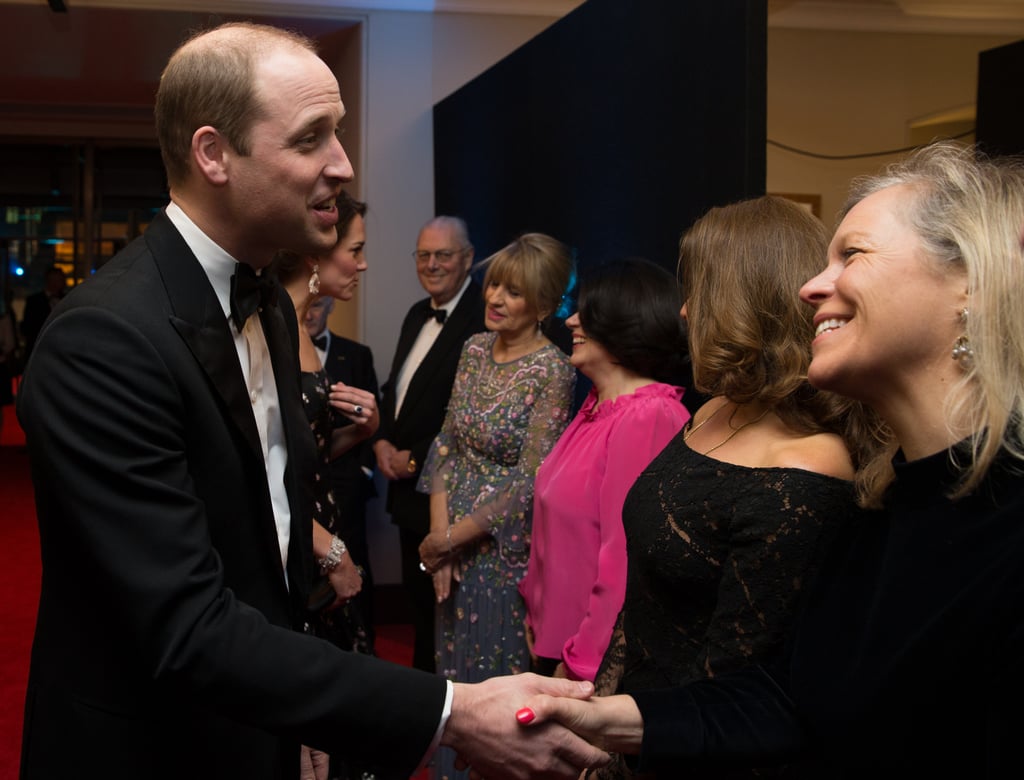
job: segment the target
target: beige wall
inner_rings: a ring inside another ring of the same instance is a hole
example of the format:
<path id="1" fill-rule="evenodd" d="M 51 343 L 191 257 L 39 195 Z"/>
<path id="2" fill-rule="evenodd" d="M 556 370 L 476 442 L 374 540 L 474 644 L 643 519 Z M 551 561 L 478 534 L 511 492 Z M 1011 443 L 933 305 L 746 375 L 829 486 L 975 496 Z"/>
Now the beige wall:
<path id="1" fill-rule="evenodd" d="M 349 74 L 348 78 L 364 78 L 361 159 L 353 159 L 357 171 L 352 193 L 368 202 L 366 255 L 369 268 L 361 285 L 357 311 L 357 328 L 339 331 L 371 346 L 380 382 L 387 378 L 403 317 L 411 304 L 425 295 L 416 278 L 411 252 L 420 226 L 434 215 L 432 106 L 550 25 L 554 18 L 437 13 L 374 12 L 367 15 L 363 25 L 366 70 L 363 75 Z M 400 582 L 397 534 L 384 512 L 383 498 L 369 504 L 368 533 L 376 582 L 383 584 Z M 343 97 L 347 94 L 346 75 L 340 74 Z M 386 486 L 378 476 L 378 489 L 383 497 Z"/>
<path id="2" fill-rule="evenodd" d="M 844 155 L 898 149 L 911 145 L 910 124 L 918 119 L 963 106 L 973 106 L 976 97 L 978 52 L 1018 40 L 1017 36 L 1007 37 L 978 35 L 892 34 L 769 28 L 768 41 L 768 85 L 767 136 L 770 140 L 821 154 Z M 844 199 L 848 181 L 855 175 L 874 172 L 899 154 L 840 161 L 813 159 L 768 145 L 767 154 L 767 191 L 821 195 L 823 220 L 830 226 Z"/>
<path id="3" fill-rule="evenodd" d="M 364 160 L 356 162 L 355 193 L 367 201 L 367 256 L 369 268 L 361 289 L 358 330 L 349 334 L 370 344 L 379 374 L 385 376 L 389 367 L 402 318 L 410 305 L 424 295 L 415 275 L 410 255 L 420 226 L 434 215 L 432 107 L 438 102 L 550 25 L 555 19 L 546 17 L 436 13 L 381 12 L 368 14 L 365 24 L 366 51 L 365 128 L 363 135 Z"/>

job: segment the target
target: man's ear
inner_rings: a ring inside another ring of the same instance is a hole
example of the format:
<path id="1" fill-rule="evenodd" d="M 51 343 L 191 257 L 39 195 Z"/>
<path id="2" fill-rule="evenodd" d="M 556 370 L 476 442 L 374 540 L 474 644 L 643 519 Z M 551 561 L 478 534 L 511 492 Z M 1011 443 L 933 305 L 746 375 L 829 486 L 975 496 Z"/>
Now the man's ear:
<path id="1" fill-rule="evenodd" d="M 211 185 L 219 186 L 227 183 L 227 153 L 231 150 L 226 140 L 213 126 L 204 126 L 197 129 L 192 137 L 191 154 L 197 170 Z"/>

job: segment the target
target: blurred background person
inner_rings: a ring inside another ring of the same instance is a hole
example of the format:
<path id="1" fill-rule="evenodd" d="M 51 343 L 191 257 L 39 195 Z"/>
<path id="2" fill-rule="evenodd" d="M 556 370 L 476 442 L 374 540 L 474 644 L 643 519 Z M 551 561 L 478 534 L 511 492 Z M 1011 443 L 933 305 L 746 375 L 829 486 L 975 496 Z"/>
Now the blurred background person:
<path id="1" fill-rule="evenodd" d="M 521 236 L 485 261 L 484 295 L 486 332 L 469 337 L 463 349 L 445 421 L 429 452 L 417 489 L 430 494 L 431 530 L 419 547 L 426 579 L 433 579 L 437 603 L 437 671 L 452 681 L 473 682 L 529 670 L 529 653 L 525 633 L 525 607 L 517 587 L 528 561 L 534 480 L 539 466 L 566 427 L 576 376 L 567 356 L 544 335 L 541 325 L 555 312 L 569 284 L 573 269 L 568 248 L 544 234 L 531 233 Z M 436 777 L 454 778 L 454 753 L 444 748 L 436 756 Z"/>
<path id="2" fill-rule="evenodd" d="M 593 681 L 608 644 L 626 589 L 626 542 L 622 522 L 622 502 L 637 476 L 691 417 L 681 401 L 684 389 L 671 383 L 683 374 L 686 345 L 678 283 L 670 272 L 645 259 L 629 258 L 605 263 L 581 277 L 578 312 L 565 319 L 572 336 L 571 364 L 592 383 L 583 405 L 537 472 L 529 564 L 519 588 L 527 607 L 527 621 L 536 672 Z"/>
<path id="3" fill-rule="evenodd" d="M 432 582 L 420 569 L 419 545 L 430 529 L 430 497 L 416 490 L 416 483 L 432 441 L 442 427 L 463 344 L 470 335 L 485 329 L 482 290 L 469 274 L 475 253 L 464 221 L 454 216 L 437 216 L 426 223 L 419 232 L 413 256 L 418 280 L 429 296 L 414 303 L 405 316 L 389 375 L 381 390 L 380 427 L 372 443 L 379 471 L 388 480 L 386 508 L 399 532 L 402 585 L 407 597 L 414 632 L 413 667 L 435 673 L 435 596 Z"/>
<path id="4" fill-rule="evenodd" d="M 814 327 L 811 310 L 800 301 L 799 285 L 819 268 L 827 248 L 827 233 L 819 220 L 785 199 L 766 196 L 710 210 L 685 233 L 680 244 L 679 267 L 695 385 L 710 398 L 640 476 L 626 497 L 623 514 L 629 557 L 625 603 L 597 681 L 599 692 L 610 693 L 681 684 L 770 659 L 780 648 L 805 585 L 819 567 L 826 543 L 858 512 L 853 481 L 856 464 L 869 445 L 869 427 L 848 400 L 811 388 L 806 379 Z M 599 777 L 626 777 L 629 773 L 621 761 L 594 774 Z"/>
<path id="5" fill-rule="evenodd" d="M 362 589 L 350 602 L 349 608 L 360 613 L 360 623 L 365 627 L 371 649 L 374 643 L 373 580 L 367 536 L 367 502 L 378 495 L 373 480 L 375 463 L 369 439 L 364 439 L 330 460 L 330 481 L 338 511 L 338 534 L 345 542 L 355 561 L 359 561 L 363 569 Z M 376 397 L 379 391 L 371 349 L 365 345 L 332 332 L 326 324 L 334 305 L 335 297 L 323 296 L 311 304 L 304 322 L 331 384 L 341 383 L 368 391 Z M 353 424 L 343 413 L 334 412 L 332 421 L 335 431 Z M 355 280 L 336 300 L 346 301 L 354 296 L 357 282 Z M 354 226 L 348 232 L 349 239 L 356 231 Z"/>
<path id="6" fill-rule="evenodd" d="M 0 431 L 2 431 L 5 407 L 14 403 L 14 383 L 21 370 L 20 362 L 21 346 L 16 318 L 12 307 L 13 289 L 5 284 L 3 296 L 0 300 Z"/>
<path id="7" fill-rule="evenodd" d="M 44 323 L 51 312 L 64 296 L 67 290 L 67 278 L 64 271 L 58 266 L 48 266 L 44 273 L 44 284 L 43 289 L 26 297 L 22 314 L 21 331 L 24 342 L 25 355 L 27 360 Z"/>

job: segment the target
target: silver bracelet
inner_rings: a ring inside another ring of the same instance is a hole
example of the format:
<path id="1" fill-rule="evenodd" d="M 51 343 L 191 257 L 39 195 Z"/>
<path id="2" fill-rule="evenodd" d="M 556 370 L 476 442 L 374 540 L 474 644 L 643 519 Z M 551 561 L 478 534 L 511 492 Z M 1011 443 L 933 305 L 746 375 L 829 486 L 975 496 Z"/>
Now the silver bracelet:
<path id="1" fill-rule="evenodd" d="M 342 558 L 347 552 L 347 548 L 344 542 L 335 534 L 332 538 L 329 550 L 325 557 L 317 560 L 322 573 L 326 574 L 332 571 L 340 562 Z"/>
<path id="2" fill-rule="evenodd" d="M 446 531 L 446 537 L 448 548 L 448 553 L 449 555 L 453 553 L 452 530 L 452 524 L 448 524 Z"/>

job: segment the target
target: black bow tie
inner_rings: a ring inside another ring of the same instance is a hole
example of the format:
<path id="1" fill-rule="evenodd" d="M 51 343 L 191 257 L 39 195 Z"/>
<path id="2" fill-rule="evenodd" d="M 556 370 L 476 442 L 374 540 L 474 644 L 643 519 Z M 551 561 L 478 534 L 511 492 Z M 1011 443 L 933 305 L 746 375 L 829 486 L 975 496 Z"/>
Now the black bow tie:
<path id="1" fill-rule="evenodd" d="M 275 306 L 277 302 L 277 284 L 270 274 L 257 275 L 250 265 L 239 262 L 231 279 L 231 317 L 240 332 L 248 318 L 259 309 L 266 306 Z"/>
<path id="2" fill-rule="evenodd" d="M 326 333 L 324 333 L 319 336 L 315 337 L 312 339 L 314 346 L 318 349 L 325 352 L 327 348 L 328 338 Z"/>
<path id="3" fill-rule="evenodd" d="M 428 307 L 425 312 L 425 319 L 429 320 L 432 318 L 436 320 L 439 324 L 443 325 L 446 320 L 447 314 L 447 310 L 443 309 L 435 309 L 431 307 Z"/>

